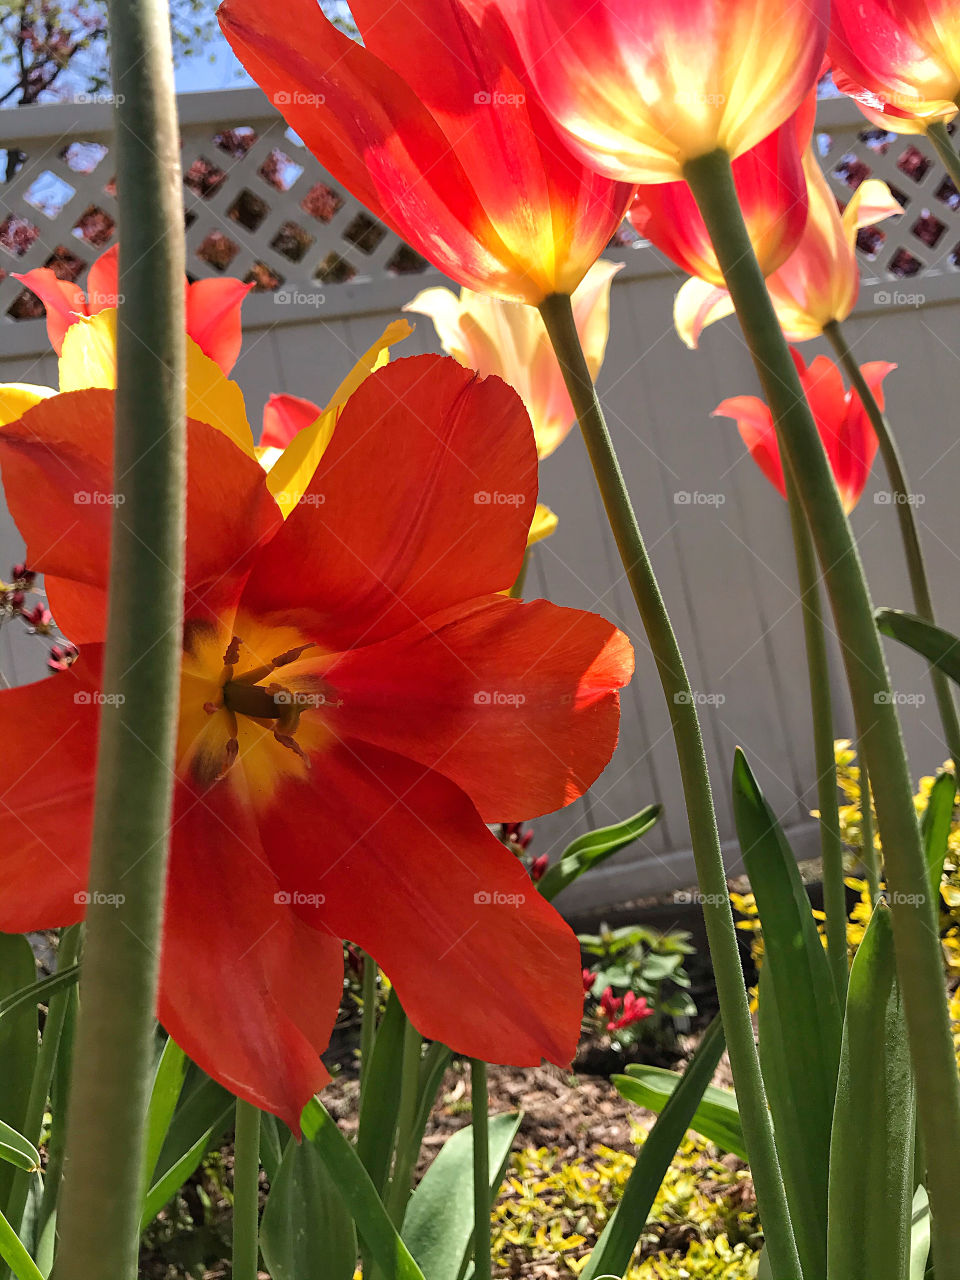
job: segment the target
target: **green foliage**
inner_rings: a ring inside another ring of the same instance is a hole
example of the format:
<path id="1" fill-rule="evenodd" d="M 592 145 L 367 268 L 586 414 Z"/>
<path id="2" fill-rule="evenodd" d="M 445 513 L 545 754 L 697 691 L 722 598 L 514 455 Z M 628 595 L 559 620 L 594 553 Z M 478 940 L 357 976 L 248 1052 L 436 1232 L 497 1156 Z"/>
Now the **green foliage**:
<path id="1" fill-rule="evenodd" d="M 602 925 L 597 935 L 580 934 L 578 938 L 595 978 L 588 1002 L 588 1016 L 595 1011 L 597 1000 L 609 986 L 618 996 L 629 990 L 637 996 L 646 998 L 655 1011 L 653 1017 L 617 1031 L 614 1038 L 622 1047 L 644 1036 L 662 1037 L 668 1031 L 672 1034 L 674 1019 L 696 1015 L 696 1007 L 689 993 L 690 979 L 685 967 L 685 957 L 695 952 L 688 932 L 677 930 L 662 933 L 642 925 L 630 925 L 615 929 Z"/>

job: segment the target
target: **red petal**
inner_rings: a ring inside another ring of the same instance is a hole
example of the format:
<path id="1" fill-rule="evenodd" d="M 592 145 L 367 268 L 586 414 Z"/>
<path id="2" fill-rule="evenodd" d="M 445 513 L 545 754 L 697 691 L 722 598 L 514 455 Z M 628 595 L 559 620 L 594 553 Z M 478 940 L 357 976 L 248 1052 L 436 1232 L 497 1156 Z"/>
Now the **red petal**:
<path id="1" fill-rule="evenodd" d="M 113 470 L 113 391 L 95 389 L 61 394 L 40 402 L 17 421 L 0 428 L 0 463 L 10 511 L 26 542 L 30 566 L 45 573 L 50 607 L 62 632 L 77 644 L 100 640 L 104 634 L 111 516 L 115 505 Z M 264 474 L 258 463 L 240 451 L 225 434 L 205 424 L 188 422 L 188 459 L 187 610 L 191 615 L 205 608 L 213 612 L 234 601 L 258 542 L 280 525 L 279 511 L 267 492 Z"/>
<path id="2" fill-rule="evenodd" d="M 105 309 L 117 306 L 119 289 L 118 280 L 118 247 L 115 243 L 91 265 L 87 280 L 87 314 L 94 315 Z"/>
<path id="3" fill-rule="evenodd" d="M 275 538 L 260 553 L 244 595 L 244 603 L 255 615 L 282 610 L 285 622 L 296 625 L 333 652 L 395 634 L 423 618 L 468 599 L 509 587 L 519 569 L 536 500 L 537 466 L 534 435 L 520 398 L 498 378 L 482 380 L 450 359 L 431 355 L 399 360 L 369 377 L 349 400 L 307 492 Z"/>
<path id="4" fill-rule="evenodd" d="M 32 684 L 0 692 L 0 715 L 5 729 L 0 736 L 0 775 L 3 779 L 0 809 L 4 826 L 0 852 L 0 931 L 18 933 L 72 924 L 84 916 L 83 892 L 87 886 L 100 703 L 101 646 L 86 646 L 77 661 L 66 670 Z"/>
<path id="5" fill-rule="evenodd" d="M 254 286 L 232 278 L 202 279 L 188 286 L 186 298 L 186 329 L 188 334 L 198 345 L 205 354 L 216 362 L 225 374 L 229 375 L 238 357 L 242 345 L 241 308 L 244 299 Z"/>
<path id="6" fill-rule="evenodd" d="M 309 927 L 278 899 L 278 885 L 265 860 L 251 812 L 229 786 L 218 785 L 198 796 L 181 783 L 177 789 L 164 930 L 158 1017 L 179 1045 L 207 1072 L 240 1097 L 281 1117 L 297 1133 L 302 1106 L 330 1078 L 318 1055 L 326 1048 L 342 992 L 343 966 L 341 941 L 329 932 Z"/>
<path id="7" fill-rule="evenodd" d="M 39 298 L 45 307 L 48 337 L 55 352 L 60 356 L 65 332 L 76 321 L 76 313 L 87 314 L 86 299 L 83 291 L 77 283 L 59 279 L 51 268 L 37 268 L 23 274 L 12 273 L 15 279 L 19 280 Z"/>
<path id="8" fill-rule="evenodd" d="M 786 492 L 778 442 L 772 416 L 766 404 L 755 396 L 740 396 L 725 400 L 717 407 L 712 416 L 727 416 L 736 420 L 742 437 L 751 455 L 763 473 L 785 498 Z"/>
<path id="9" fill-rule="evenodd" d="M 538 601 L 527 603 L 490 596 L 433 618 L 393 639 L 339 656 L 325 673 L 344 705 L 329 716 L 340 737 L 360 738 L 406 756 L 445 774 L 469 795 L 485 821 L 517 821 L 549 812 L 572 802 L 590 786 L 608 762 L 618 738 L 620 688 L 633 674 L 633 653 L 629 641 L 607 621 L 595 615 Z"/>
<path id="10" fill-rule="evenodd" d="M 299 431 L 312 424 L 321 414 L 321 408 L 307 399 L 288 394 L 272 394 L 264 407 L 262 433 L 259 443 L 260 447 L 284 449 Z"/>
<path id="11" fill-rule="evenodd" d="M 570 1062 L 578 1041 L 583 1001 L 579 948 L 571 929 L 532 886 L 519 860 L 488 831 L 462 791 L 444 778 L 392 754 L 363 744 L 338 745 L 313 758 L 310 782 L 289 781 L 258 818 L 267 855 L 298 910 L 365 948 L 383 965 L 412 1021 L 423 1035 L 440 1040 L 456 1052 L 494 1062 L 523 1066 L 538 1064 L 543 1057 L 563 1066 Z M 313 908 L 302 898 L 322 894 L 322 905 Z"/>

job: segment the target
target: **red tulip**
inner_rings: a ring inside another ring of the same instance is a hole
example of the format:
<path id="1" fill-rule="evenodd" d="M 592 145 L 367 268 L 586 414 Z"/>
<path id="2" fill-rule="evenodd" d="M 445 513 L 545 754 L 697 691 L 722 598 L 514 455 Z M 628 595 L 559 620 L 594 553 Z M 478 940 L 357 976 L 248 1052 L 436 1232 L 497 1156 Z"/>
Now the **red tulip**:
<path id="1" fill-rule="evenodd" d="M 836 86 L 857 100 L 871 119 L 896 132 L 915 133 L 925 131 L 928 124 L 952 119 L 957 113 L 960 96 L 960 9 L 955 0 L 833 0 L 829 49 Z"/>
<path id="2" fill-rule="evenodd" d="M 733 162 L 733 173 L 744 216 L 764 274 L 770 274 L 787 259 L 800 240 L 808 216 L 807 186 L 802 156 L 811 139 L 816 113 L 817 100 L 815 90 L 781 127 Z M 708 231 L 686 181 L 640 186 L 629 216 L 635 229 L 688 273 L 722 287 L 725 282 Z"/>
<path id="3" fill-rule="evenodd" d="M 262 432 L 258 447 L 281 450 L 285 449 L 299 432 L 314 423 L 323 412 L 322 408 L 309 400 L 289 394 L 273 394 L 269 398 L 263 410 Z"/>
<path id="4" fill-rule="evenodd" d="M 371 953 L 390 977 L 418 1030 L 469 1056 L 521 1065 L 572 1059 L 583 1013 L 579 947 L 571 930 L 532 887 L 521 861 L 484 825 L 553 811 L 583 793 L 605 765 L 617 740 L 620 688 L 633 670 L 629 641 L 597 615 L 500 596 L 517 577 L 536 500 L 537 464 L 532 428 L 516 394 L 497 379 L 480 380 L 448 358 L 424 356 L 396 362 L 367 378 L 347 403 L 304 499 L 283 522 L 260 464 L 224 432 L 192 418 L 188 425 L 186 609 L 174 808 L 158 1013 L 170 1034 L 210 1075 L 296 1128 L 301 1108 L 327 1077 L 320 1060 L 342 995 L 344 937 Z M 101 677 L 110 530 L 106 505 L 73 503 L 76 490 L 112 493 L 113 391 L 90 388 L 49 397 L 0 429 L 0 461 L 9 504 L 63 631 L 84 645 L 75 664 L 38 684 L 0 692 L 0 773 L 23 781 L 31 802 L 9 813 L 0 854 L 0 929 L 17 932 L 69 924 L 84 916 L 99 713 L 111 696 Z"/>
<path id="5" fill-rule="evenodd" d="M 684 163 L 722 147 L 734 158 L 753 148 L 794 113 L 816 83 L 827 39 L 829 0 L 586 0 L 473 0 L 477 9 L 497 8 L 512 19 L 531 79 L 576 152 L 601 172 L 626 181 L 654 183 L 681 179 Z"/>
<path id="6" fill-rule="evenodd" d="M 60 279 L 51 268 L 38 268 L 16 277 L 45 304 L 48 336 L 57 355 L 61 355 L 64 336 L 69 328 L 82 316 L 91 316 L 118 305 L 118 245 L 113 245 L 89 267 L 86 295 L 77 283 Z M 225 374 L 229 374 L 239 354 L 242 340 L 240 310 L 243 300 L 253 286 L 232 278 L 210 279 L 186 284 L 186 331 L 206 355 L 216 361 Z"/>
<path id="7" fill-rule="evenodd" d="M 846 512 L 852 511 L 863 493 L 878 446 L 877 439 L 858 394 L 851 390 L 845 390 L 840 369 L 825 356 L 818 356 L 808 369 L 795 349 L 793 356 Z M 722 401 L 713 414 L 734 418 L 749 452 L 764 474 L 785 498 L 786 494 L 782 465 L 773 418 L 766 404 L 755 396 L 741 396 Z M 883 379 L 898 366 L 883 361 L 862 365 L 862 372 L 880 408 L 884 406 Z"/>
<path id="8" fill-rule="evenodd" d="M 602 178 L 570 154 L 532 89 L 521 79 L 514 40 L 506 23 L 473 0 L 402 0 L 385 6 L 377 0 L 355 0 L 351 7 L 364 44 L 354 42 L 325 17 L 314 0 L 284 0 L 267 7 L 258 0 L 225 0 L 217 13 L 224 32 L 241 62 L 331 174 L 409 244 L 459 283 L 477 291 L 535 305 L 552 292 L 572 293 L 623 220 L 633 188 Z"/>

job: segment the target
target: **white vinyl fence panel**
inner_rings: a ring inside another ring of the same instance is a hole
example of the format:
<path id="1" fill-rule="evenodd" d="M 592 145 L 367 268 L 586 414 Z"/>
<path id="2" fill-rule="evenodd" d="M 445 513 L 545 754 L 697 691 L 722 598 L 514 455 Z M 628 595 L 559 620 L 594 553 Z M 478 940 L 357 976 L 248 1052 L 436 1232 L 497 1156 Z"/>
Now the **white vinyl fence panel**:
<path id="1" fill-rule="evenodd" d="M 709 416 L 724 397 L 758 390 L 750 360 L 733 320 L 708 329 L 699 352 L 687 352 L 672 329 L 672 302 L 683 277 L 649 245 L 612 248 L 607 255 L 627 264 L 613 282 L 612 339 L 599 385 L 641 522 L 697 691 L 729 868 L 739 867 L 728 793 L 733 747 L 744 746 L 774 807 L 794 834 L 798 855 L 815 853 L 815 781 L 801 624 L 786 507 L 745 453 L 733 422 Z M 419 289 L 444 279 L 372 218 L 296 140 L 258 90 L 236 90 L 181 98 L 189 272 L 196 277 L 224 272 L 259 282 L 244 308 L 244 347 L 235 371 L 255 425 L 270 392 L 288 391 L 323 402 L 358 356 Z M 925 140 L 879 134 L 845 100 L 822 103 L 817 133 L 823 161 L 841 201 L 869 172 L 890 182 L 904 205 L 904 215 L 860 236 L 863 292 L 848 329 L 860 361 L 889 359 L 901 366 L 887 381 L 889 409 L 907 459 L 943 625 L 960 629 L 960 518 L 956 404 L 960 387 L 960 200 Z M 636 678 L 624 694 L 621 743 L 607 771 L 583 802 L 537 823 L 536 850 L 554 852 L 589 827 L 614 822 L 657 798 L 665 805 L 665 819 L 649 836 L 570 892 L 570 907 L 593 907 L 685 888 L 695 877 L 667 711 L 579 439 L 575 433 L 542 467 L 542 497 L 561 516 L 558 534 L 537 548 L 526 593 L 605 613 L 633 637 L 638 657 Z M 80 273 L 115 237 L 108 103 L 0 111 L 0 380 L 56 383 L 56 366 L 41 322 L 11 272 L 57 262 Z M 853 519 L 877 603 L 911 607 L 894 511 L 880 464 Z M 933 769 L 946 754 L 922 664 L 891 646 L 890 655 L 915 773 Z M 0 664 L 14 684 L 43 673 L 44 644 L 19 634 L 19 624 L 0 631 Z M 0 574 L 21 555 L 22 546 L 5 510 L 0 513 Z M 853 725 L 834 644 L 837 736 L 852 736 Z M 400 349 L 409 354 L 438 349 L 430 321 L 418 317 L 416 333 Z"/>

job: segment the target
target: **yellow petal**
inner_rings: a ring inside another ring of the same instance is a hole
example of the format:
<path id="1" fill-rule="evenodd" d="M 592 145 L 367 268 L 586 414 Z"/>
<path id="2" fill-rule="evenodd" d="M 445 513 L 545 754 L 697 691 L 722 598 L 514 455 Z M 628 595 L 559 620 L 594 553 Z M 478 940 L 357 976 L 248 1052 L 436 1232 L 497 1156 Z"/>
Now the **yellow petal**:
<path id="1" fill-rule="evenodd" d="M 97 388 L 114 389 L 116 385 L 116 335 L 117 313 L 116 308 L 107 308 L 93 317 L 79 316 L 66 332 L 59 361 L 59 384 L 61 392 Z"/>
<path id="2" fill-rule="evenodd" d="M 713 322 L 733 313 L 734 309 L 732 301 L 727 291 L 697 277 L 690 277 L 676 294 L 674 309 L 674 322 L 677 333 L 689 348 L 696 349 L 703 329 Z"/>
<path id="3" fill-rule="evenodd" d="M 533 519 L 528 533 L 527 546 L 529 547 L 553 534 L 558 526 L 558 517 L 552 510 L 543 504 L 537 503 Z"/>
<path id="4" fill-rule="evenodd" d="M 55 394 L 53 389 L 36 385 L 12 383 L 13 384 L 0 384 L 0 427 L 16 421 L 29 409 L 38 402 Z"/>
<path id="5" fill-rule="evenodd" d="M 389 362 L 391 346 L 405 339 L 413 333 L 414 328 L 407 320 L 396 320 L 389 325 L 384 332 L 359 359 L 351 371 L 340 385 L 327 405 L 326 410 L 341 408 L 368 376 Z"/>
<path id="6" fill-rule="evenodd" d="M 903 206 L 896 199 L 885 182 L 877 179 L 868 179 L 860 184 L 843 211 L 842 218 L 843 225 L 851 245 L 855 240 L 857 231 L 881 221 L 889 217 L 903 213 Z"/>

